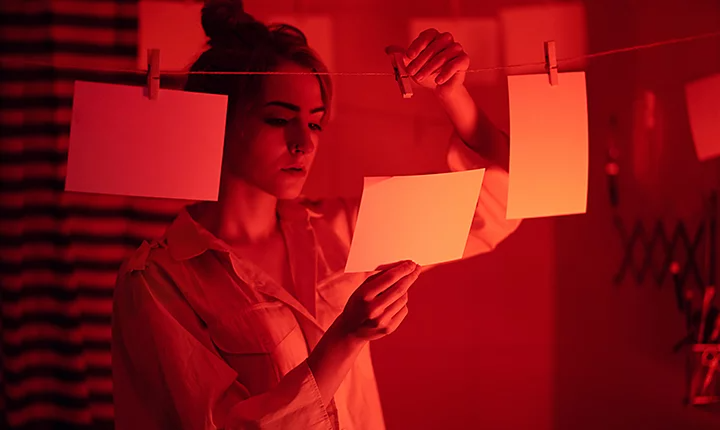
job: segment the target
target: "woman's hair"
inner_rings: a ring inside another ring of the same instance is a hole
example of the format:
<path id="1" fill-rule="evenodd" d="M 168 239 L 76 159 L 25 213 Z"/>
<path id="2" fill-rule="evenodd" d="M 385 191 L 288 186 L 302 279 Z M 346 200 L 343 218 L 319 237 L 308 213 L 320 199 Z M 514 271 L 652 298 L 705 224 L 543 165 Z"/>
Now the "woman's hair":
<path id="1" fill-rule="evenodd" d="M 315 51 L 309 47 L 305 35 L 296 27 L 284 24 L 266 25 L 256 20 L 243 10 L 242 0 L 207 0 L 202 10 L 201 24 L 209 39 L 207 48 L 191 66 L 190 71 L 227 72 L 272 72 L 283 62 L 289 61 L 316 73 L 327 73 L 327 68 Z M 228 115 L 235 109 L 249 109 L 257 100 L 262 90 L 263 78 L 268 75 L 240 75 L 190 74 L 185 85 L 186 91 L 228 95 Z M 329 75 L 317 75 L 327 116 L 329 112 L 332 96 L 332 84 Z"/>

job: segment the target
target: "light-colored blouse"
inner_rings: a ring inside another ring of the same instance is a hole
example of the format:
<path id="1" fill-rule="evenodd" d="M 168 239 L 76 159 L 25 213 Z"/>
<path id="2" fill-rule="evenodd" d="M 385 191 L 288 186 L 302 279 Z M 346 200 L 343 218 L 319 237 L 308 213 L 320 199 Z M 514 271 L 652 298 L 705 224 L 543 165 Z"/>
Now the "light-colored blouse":
<path id="1" fill-rule="evenodd" d="M 347 303 L 348 297 L 370 274 L 343 274 L 360 199 L 330 199 L 318 201 L 299 200 L 278 202 L 278 213 L 297 293 L 315 296 L 315 314 L 253 263 L 234 254 L 227 245 L 192 219 L 183 209 L 159 240 L 144 243 L 121 267 L 115 288 L 112 329 L 112 359 L 116 428 L 122 430 L 185 429 L 189 430 L 242 429 L 383 430 L 385 426 L 368 345 L 363 349 L 330 403 L 323 400 L 306 360 L 310 352 Z M 487 164 L 453 135 L 446 158 L 451 171 L 488 167 L 463 259 L 490 251 L 517 228 L 519 221 L 505 220 L 509 174 Z"/>

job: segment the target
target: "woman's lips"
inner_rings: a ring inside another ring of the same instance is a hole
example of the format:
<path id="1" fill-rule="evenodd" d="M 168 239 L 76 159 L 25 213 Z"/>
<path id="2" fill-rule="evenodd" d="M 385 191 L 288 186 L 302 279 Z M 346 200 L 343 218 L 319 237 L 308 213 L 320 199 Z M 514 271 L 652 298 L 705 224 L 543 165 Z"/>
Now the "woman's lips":
<path id="1" fill-rule="evenodd" d="M 286 173 L 293 175 L 300 176 L 306 175 L 305 174 L 305 169 L 301 168 L 294 167 L 292 168 L 286 168 L 281 170 Z"/>

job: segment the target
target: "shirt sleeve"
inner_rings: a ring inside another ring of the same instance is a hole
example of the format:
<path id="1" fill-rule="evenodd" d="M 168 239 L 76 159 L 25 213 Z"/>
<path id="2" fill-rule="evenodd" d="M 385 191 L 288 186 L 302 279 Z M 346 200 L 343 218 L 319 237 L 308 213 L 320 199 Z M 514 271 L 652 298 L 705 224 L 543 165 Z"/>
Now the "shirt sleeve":
<path id="1" fill-rule="evenodd" d="M 451 136 L 446 156 L 447 165 L 450 171 L 461 171 L 473 169 L 486 168 L 478 202 L 476 207 L 464 253 L 462 259 L 470 258 L 493 250 L 517 229 L 522 220 L 506 220 L 508 193 L 509 173 L 503 169 L 492 164 L 467 147 L 458 135 L 454 131 Z M 326 199 L 315 201 L 313 207 L 318 213 L 322 213 L 324 217 L 349 247 L 359 211 L 360 197 Z M 427 269 L 439 265 L 426 266 Z"/>
<path id="2" fill-rule="evenodd" d="M 463 259 L 482 254 L 493 250 L 517 229 L 522 220 L 510 220 L 506 219 L 508 196 L 509 175 L 507 171 L 490 163 L 468 147 L 457 134 L 453 132 L 447 154 L 447 163 L 451 171 L 461 171 L 482 168 L 486 168 L 481 189 L 464 254 Z"/>
<path id="3" fill-rule="evenodd" d="M 305 361 L 283 377 L 275 388 L 260 395 L 250 396 L 247 389 L 236 379 L 237 373 L 217 355 L 200 341 L 164 307 L 151 283 L 168 281 L 146 270 L 132 270 L 118 276 L 114 300 L 112 338 L 113 371 L 116 426 L 117 430 L 158 429 L 275 429 L 298 428 L 317 430 L 332 429 L 332 425 L 313 375 Z"/>

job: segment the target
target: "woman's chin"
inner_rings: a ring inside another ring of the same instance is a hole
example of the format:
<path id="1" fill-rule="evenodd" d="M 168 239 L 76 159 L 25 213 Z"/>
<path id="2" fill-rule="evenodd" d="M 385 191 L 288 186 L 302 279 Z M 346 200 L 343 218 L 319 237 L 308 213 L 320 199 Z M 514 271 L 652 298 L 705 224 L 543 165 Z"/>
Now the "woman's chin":
<path id="1" fill-rule="evenodd" d="M 302 193 L 303 188 L 301 184 L 298 186 L 289 186 L 279 187 L 274 194 L 276 198 L 283 200 L 293 200 L 299 198 Z"/>
<path id="2" fill-rule="evenodd" d="M 276 195 L 276 198 L 279 200 L 295 200 L 299 198 L 300 194 L 301 193 L 296 193 L 298 194 L 282 194 Z"/>

